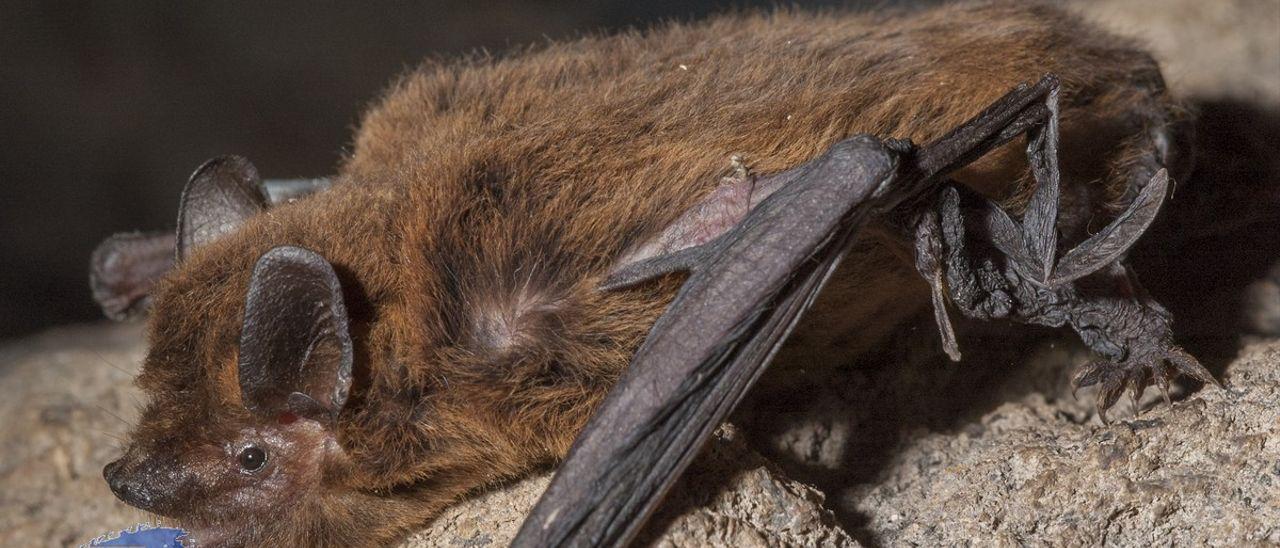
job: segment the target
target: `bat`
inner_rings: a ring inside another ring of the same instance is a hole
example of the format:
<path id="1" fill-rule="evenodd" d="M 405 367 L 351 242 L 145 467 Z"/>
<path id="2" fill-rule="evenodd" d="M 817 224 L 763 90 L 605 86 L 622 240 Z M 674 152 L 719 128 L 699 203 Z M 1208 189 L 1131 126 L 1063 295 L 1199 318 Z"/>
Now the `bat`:
<path id="1" fill-rule="evenodd" d="M 744 14 L 560 44 L 506 58 L 429 62 L 399 81 L 363 119 L 352 154 L 331 178 L 262 181 L 252 163 L 235 155 L 216 158 L 197 169 L 183 190 L 176 231 L 110 237 L 91 257 L 91 287 L 107 315 L 120 318 L 147 313 L 149 349 L 137 382 L 149 397 L 122 457 L 103 469 L 117 498 L 175 520 L 204 544 L 385 544 L 402 537 L 469 492 L 565 460 L 552 485 L 521 531 L 517 545 L 626 544 L 707 436 L 769 363 L 784 368 L 811 353 L 835 361 L 866 350 L 931 303 L 946 352 L 960 356 L 948 309 L 970 317 L 1072 327 L 1101 358 L 1076 376 L 1077 386 L 1098 385 L 1100 415 L 1127 389 L 1132 395 L 1181 373 L 1210 383 L 1213 379 L 1171 339 L 1171 316 L 1143 290 L 1123 257 L 1161 209 L 1172 181 L 1188 169 L 1187 115 L 1164 90 L 1158 67 L 1143 51 L 1048 5 L 995 1 L 892 14 Z M 1094 217 L 1109 220 L 1090 235 Z"/>

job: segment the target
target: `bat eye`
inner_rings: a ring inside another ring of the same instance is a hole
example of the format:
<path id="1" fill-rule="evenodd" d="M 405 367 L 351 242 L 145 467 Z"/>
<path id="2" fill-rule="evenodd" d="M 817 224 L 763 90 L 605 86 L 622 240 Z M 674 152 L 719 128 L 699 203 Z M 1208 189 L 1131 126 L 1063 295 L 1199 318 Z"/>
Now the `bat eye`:
<path id="1" fill-rule="evenodd" d="M 238 457 L 239 464 L 244 471 L 249 472 L 255 472 L 263 468 L 266 462 L 267 456 L 265 451 L 255 446 L 248 446 L 241 451 Z"/>

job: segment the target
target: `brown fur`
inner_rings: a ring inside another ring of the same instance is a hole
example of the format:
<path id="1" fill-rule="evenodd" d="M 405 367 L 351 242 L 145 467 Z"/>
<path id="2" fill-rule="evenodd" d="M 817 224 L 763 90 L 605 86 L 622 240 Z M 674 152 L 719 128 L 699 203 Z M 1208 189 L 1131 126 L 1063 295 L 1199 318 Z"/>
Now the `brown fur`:
<path id="1" fill-rule="evenodd" d="M 1146 133 L 1181 116 L 1162 88 L 1158 67 L 1139 49 L 1049 6 L 1015 2 L 946 6 L 904 18 L 830 13 L 745 14 L 544 46 L 507 57 L 429 63 L 403 78 L 365 118 L 335 188 L 262 214 L 231 235 L 198 250 L 157 289 L 150 333 L 151 350 L 138 383 L 153 397 L 134 438 L 136 447 L 175 439 L 216 445 L 220 431 L 254 427 L 239 401 L 236 348 L 250 270 L 258 255 L 285 243 L 315 250 L 334 264 L 344 284 L 356 346 L 356 379 L 332 444 L 306 454 L 316 471 L 297 485 L 289 506 L 243 512 L 188 508 L 173 511 L 196 525 L 234 521 L 241 541 L 380 543 L 394 539 L 466 493 L 560 458 L 678 286 L 672 279 L 613 294 L 595 290 L 616 256 L 664 227 L 714 187 L 740 153 L 758 174 L 803 164 L 843 138 L 860 133 L 928 142 L 967 119 L 1017 84 L 1055 72 L 1063 82 L 1063 168 L 1074 210 L 1067 232 L 1080 235 L 1094 214 L 1104 215 L 1133 188 L 1127 174 L 1152 148 Z M 898 238 L 875 227 L 868 229 L 781 362 L 837 361 L 870 346 L 928 301 Z M 1013 143 L 957 174 L 957 179 L 1017 206 L 1027 187 L 1019 145 Z"/>

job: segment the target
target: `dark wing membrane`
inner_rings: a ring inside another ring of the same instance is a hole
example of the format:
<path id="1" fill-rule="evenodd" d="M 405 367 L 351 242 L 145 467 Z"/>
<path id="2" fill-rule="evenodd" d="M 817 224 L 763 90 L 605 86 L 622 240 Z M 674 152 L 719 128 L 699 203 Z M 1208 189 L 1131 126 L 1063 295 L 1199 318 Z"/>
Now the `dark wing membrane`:
<path id="1" fill-rule="evenodd" d="M 272 206 L 295 201 L 301 199 L 332 186 L 332 180 L 328 178 L 312 178 L 310 179 L 267 179 L 262 181 L 262 186 L 269 202 Z"/>
<path id="2" fill-rule="evenodd" d="M 174 256 L 175 236 L 172 232 L 153 232 L 149 233 L 123 233 L 112 236 L 102 242 L 93 252 L 90 262 L 90 284 L 93 296 L 107 317 L 116 321 L 121 321 L 135 316 L 148 307 L 150 290 L 157 280 L 172 268 L 175 260 Z"/>
<path id="3" fill-rule="evenodd" d="M 714 243 L 636 355 L 628 369 L 579 438 L 546 493 L 525 522 L 512 546 L 624 545 L 634 535 L 707 438 L 751 386 L 837 264 L 860 225 L 872 211 L 872 198 L 888 186 L 897 170 L 897 156 L 871 137 L 856 137 L 839 144 L 807 166 L 798 179 L 765 200 L 736 227 Z"/>

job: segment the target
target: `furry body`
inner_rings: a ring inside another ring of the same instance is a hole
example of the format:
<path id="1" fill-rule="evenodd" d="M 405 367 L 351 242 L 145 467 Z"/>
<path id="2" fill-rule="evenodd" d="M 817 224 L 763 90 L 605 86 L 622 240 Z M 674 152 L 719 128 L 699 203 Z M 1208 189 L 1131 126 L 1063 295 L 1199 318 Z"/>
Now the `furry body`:
<path id="1" fill-rule="evenodd" d="M 1158 68 L 1147 54 L 1058 10 L 1033 3 L 953 5 L 904 17 L 787 13 L 727 16 L 706 22 L 551 45 L 509 57 L 426 64 L 397 83 L 366 116 L 332 189 L 269 211 L 191 255 L 156 288 L 150 334 L 151 350 L 138 383 L 152 396 L 130 453 L 177 446 L 190 449 L 176 459 L 194 466 L 238 431 L 285 437 L 302 447 L 280 458 L 271 496 L 216 499 L 164 511 L 226 542 L 386 542 L 419 525 L 464 494 L 561 458 L 680 283 L 673 278 L 618 293 L 597 290 L 618 257 L 658 233 L 734 171 L 728 158 L 740 154 L 754 173 L 774 173 L 813 158 L 841 139 L 860 133 L 927 143 L 1017 85 L 1055 72 L 1062 80 L 1064 233 L 1076 239 L 1133 191 L 1124 170 L 1155 149 L 1177 158 L 1176 142 L 1152 143 L 1150 129 L 1175 123 L 1181 114 L 1163 90 Z M 355 381 L 335 430 L 301 422 L 261 425 L 241 405 L 235 358 L 247 284 L 255 259 L 278 244 L 313 249 L 334 265 L 342 281 L 355 341 Z M 903 241 L 892 229 L 869 227 L 777 364 L 843 360 L 870 347 L 929 302 Z M 963 170 L 955 178 L 1016 208 L 1026 189 L 1025 164 L 1016 141 Z M 244 526 L 233 532 L 216 526 L 233 522 Z"/>

